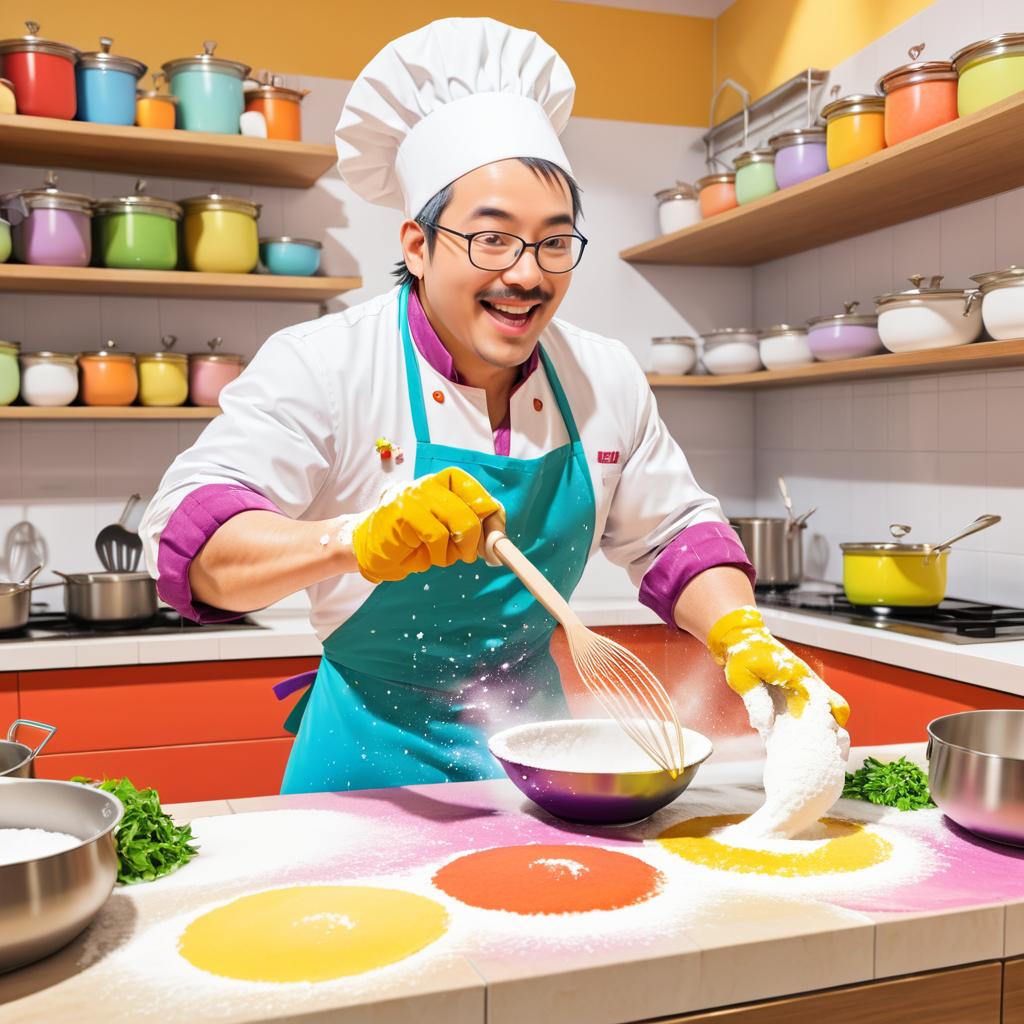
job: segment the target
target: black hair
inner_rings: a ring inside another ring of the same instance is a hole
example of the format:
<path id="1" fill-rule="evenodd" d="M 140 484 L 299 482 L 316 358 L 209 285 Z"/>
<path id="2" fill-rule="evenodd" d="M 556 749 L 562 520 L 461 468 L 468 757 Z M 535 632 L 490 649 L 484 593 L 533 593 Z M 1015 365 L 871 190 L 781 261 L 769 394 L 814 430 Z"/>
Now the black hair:
<path id="1" fill-rule="evenodd" d="M 519 157 L 519 161 L 537 175 L 548 182 L 559 181 L 564 182 L 570 193 L 574 225 L 582 215 L 581 190 L 574 178 L 561 167 L 549 160 L 533 157 Z M 424 234 L 428 253 L 432 255 L 436 244 L 437 230 L 430 225 L 438 222 L 452 200 L 454 183 L 448 185 L 427 201 L 414 219 L 420 224 Z M 416 281 L 416 277 L 408 270 L 404 260 L 399 260 L 392 272 L 402 286 Z"/>

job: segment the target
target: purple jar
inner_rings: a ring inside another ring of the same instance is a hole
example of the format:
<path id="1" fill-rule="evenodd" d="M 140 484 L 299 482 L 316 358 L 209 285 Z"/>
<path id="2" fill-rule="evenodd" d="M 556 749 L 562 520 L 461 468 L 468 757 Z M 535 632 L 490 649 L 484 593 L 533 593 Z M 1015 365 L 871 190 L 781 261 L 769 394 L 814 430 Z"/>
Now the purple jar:
<path id="1" fill-rule="evenodd" d="M 858 301 L 845 302 L 843 313 L 815 317 L 808 321 L 808 345 L 815 358 L 820 361 L 832 361 L 862 357 L 882 352 L 883 348 L 877 328 L 877 314 L 857 314 Z"/>
<path id="2" fill-rule="evenodd" d="M 43 188 L 31 190 L 24 189 L 4 196 L 0 201 L 12 220 L 12 239 L 15 258 L 21 262 L 36 265 L 87 267 L 91 260 L 91 221 L 93 202 L 88 196 L 58 190 L 55 176 L 51 171 Z"/>
<path id="3" fill-rule="evenodd" d="M 829 168 L 826 157 L 826 135 L 824 127 L 789 129 L 769 138 L 769 145 L 775 154 L 775 179 L 779 189 L 787 188 L 827 172 Z"/>

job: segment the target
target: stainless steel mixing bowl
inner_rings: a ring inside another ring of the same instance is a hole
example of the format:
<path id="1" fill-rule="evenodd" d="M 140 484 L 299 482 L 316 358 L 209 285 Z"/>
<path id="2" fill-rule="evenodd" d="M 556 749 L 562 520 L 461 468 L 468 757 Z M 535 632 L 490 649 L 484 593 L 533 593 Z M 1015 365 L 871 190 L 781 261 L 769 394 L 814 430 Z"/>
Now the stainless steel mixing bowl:
<path id="1" fill-rule="evenodd" d="M 65 945 L 86 927 L 110 896 L 118 872 L 114 832 L 124 812 L 118 798 L 87 785 L 56 781 L 0 777 L 0 828 L 34 828 L 67 833 L 82 840 L 78 846 L 64 852 L 0 867 L 0 973 L 41 959 Z"/>
<path id="2" fill-rule="evenodd" d="M 1024 847 L 1024 710 L 982 710 L 958 713 L 937 718 L 928 725 L 929 786 L 935 803 L 954 822 L 985 839 Z"/>

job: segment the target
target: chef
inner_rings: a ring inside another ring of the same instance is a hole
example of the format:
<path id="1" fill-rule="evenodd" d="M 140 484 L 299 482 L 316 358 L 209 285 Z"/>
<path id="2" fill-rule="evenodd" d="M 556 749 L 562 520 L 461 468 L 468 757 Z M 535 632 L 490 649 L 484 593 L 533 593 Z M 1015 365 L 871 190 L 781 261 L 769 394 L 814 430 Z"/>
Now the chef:
<path id="1" fill-rule="evenodd" d="M 324 653 L 319 670 L 279 689 L 305 688 L 286 725 L 296 736 L 282 792 L 342 790 L 485 778 L 501 774 L 486 748 L 486 735 L 514 722 L 567 716 L 560 678 L 548 650 L 554 623 L 512 574 L 482 558 L 482 522 L 491 516 L 567 599 L 597 549 L 628 570 L 643 602 L 663 618 L 707 642 L 738 693 L 765 684 L 779 687 L 796 714 L 814 686 L 825 689 L 840 724 L 848 713 L 845 703 L 769 634 L 753 603 L 753 569 L 714 497 L 701 489 L 663 422 L 641 368 L 624 344 L 554 318 L 585 249 L 579 189 L 558 138 L 571 112 L 575 82 L 560 56 L 534 33 L 484 19 L 443 19 L 393 41 L 372 59 L 351 88 L 336 131 L 340 172 L 350 187 L 368 201 L 402 209 L 400 285 L 354 308 L 277 332 L 221 396 L 222 413 L 169 469 L 142 522 L 148 562 L 163 598 L 187 617 L 210 622 L 258 609 L 305 588 Z"/>

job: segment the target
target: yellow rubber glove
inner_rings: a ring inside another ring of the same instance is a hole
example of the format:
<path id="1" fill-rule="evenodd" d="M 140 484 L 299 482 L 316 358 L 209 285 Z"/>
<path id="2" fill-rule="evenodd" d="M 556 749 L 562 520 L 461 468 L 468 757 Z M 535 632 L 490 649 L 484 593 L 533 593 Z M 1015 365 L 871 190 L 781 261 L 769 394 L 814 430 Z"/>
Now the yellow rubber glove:
<path id="1" fill-rule="evenodd" d="M 481 522 L 497 511 L 504 528 L 504 509 L 479 482 L 461 469 L 452 467 L 417 481 L 364 516 L 353 531 L 352 542 L 360 572 L 369 582 L 398 581 L 413 573 L 425 571 L 433 566 L 447 567 L 458 561 L 473 562 L 481 552 Z"/>
<path id="2" fill-rule="evenodd" d="M 785 693 L 788 711 L 795 717 L 800 717 L 812 691 L 821 688 L 825 692 L 834 718 L 839 726 L 845 726 L 850 714 L 850 707 L 844 698 L 830 688 L 801 660 L 771 635 L 759 611 L 752 607 L 741 607 L 720 618 L 709 632 L 707 646 L 715 660 L 725 668 L 726 679 L 730 687 L 742 696 L 759 684 L 780 686 Z"/>

